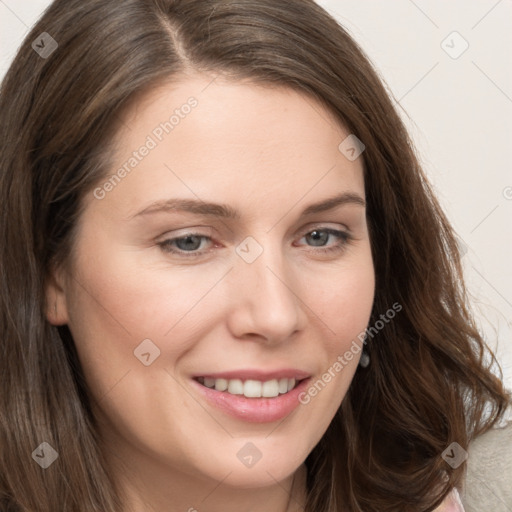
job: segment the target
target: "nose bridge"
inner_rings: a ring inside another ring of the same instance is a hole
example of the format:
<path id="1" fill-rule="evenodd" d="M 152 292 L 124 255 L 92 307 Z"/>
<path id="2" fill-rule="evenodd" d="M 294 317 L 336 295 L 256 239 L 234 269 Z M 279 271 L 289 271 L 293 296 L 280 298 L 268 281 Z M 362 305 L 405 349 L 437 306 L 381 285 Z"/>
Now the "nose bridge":
<path id="1" fill-rule="evenodd" d="M 243 328 L 248 332 L 264 335 L 269 338 L 279 338 L 286 337 L 299 327 L 300 315 L 300 303 L 289 281 L 292 270 L 290 264 L 283 253 L 281 244 L 270 241 L 271 237 L 260 237 L 262 243 L 251 237 L 246 238 L 236 249 L 239 256 L 235 269 L 237 294 L 239 300 L 236 307 L 244 312 L 247 323 Z"/>

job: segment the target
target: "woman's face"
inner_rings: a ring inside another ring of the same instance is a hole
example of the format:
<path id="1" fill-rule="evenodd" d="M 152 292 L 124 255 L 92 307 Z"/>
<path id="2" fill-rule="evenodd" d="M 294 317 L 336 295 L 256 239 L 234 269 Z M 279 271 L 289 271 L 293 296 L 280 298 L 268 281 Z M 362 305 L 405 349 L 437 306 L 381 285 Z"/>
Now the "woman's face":
<path id="1" fill-rule="evenodd" d="M 86 197 L 69 273 L 59 272 L 47 289 L 51 305 L 48 317 L 53 324 L 69 324 L 101 427 L 111 451 L 137 473 L 157 468 L 238 487 L 261 487 L 291 476 L 319 441 L 340 405 L 358 365 L 358 337 L 368 324 L 374 293 L 374 274 L 365 212 L 362 158 L 340 143 L 350 136 L 324 107 L 313 100 L 294 91 L 194 76 L 150 92 L 123 116 L 110 174 Z M 348 351 L 357 354 L 350 360 L 341 357 Z"/>

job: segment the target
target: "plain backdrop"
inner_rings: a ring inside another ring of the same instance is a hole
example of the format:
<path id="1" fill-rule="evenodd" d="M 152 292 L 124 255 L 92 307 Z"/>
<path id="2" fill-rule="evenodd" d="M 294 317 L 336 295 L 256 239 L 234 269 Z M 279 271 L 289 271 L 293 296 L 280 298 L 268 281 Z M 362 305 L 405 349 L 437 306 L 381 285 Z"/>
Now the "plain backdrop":
<path id="1" fill-rule="evenodd" d="M 463 260 L 467 281 L 478 323 L 490 346 L 497 350 L 508 387 L 512 389 L 512 149 L 512 29 L 512 0 L 325 0 L 318 0 L 356 39 L 374 64 L 396 101 L 418 149 L 421 160 L 443 206 L 456 230 L 465 253 Z M 4 75 L 24 37 L 50 2 L 46 0 L 0 0 L 0 78 Z"/>

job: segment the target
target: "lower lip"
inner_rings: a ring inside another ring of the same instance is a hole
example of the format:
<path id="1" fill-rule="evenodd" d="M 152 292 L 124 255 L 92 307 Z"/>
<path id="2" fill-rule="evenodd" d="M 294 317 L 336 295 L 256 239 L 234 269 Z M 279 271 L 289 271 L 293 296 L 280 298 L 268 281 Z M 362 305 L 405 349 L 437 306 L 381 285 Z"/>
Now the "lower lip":
<path id="1" fill-rule="evenodd" d="M 271 398 L 248 398 L 243 395 L 235 395 L 206 387 L 193 379 L 194 384 L 207 401 L 229 415 L 248 422 L 259 423 L 267 423 L 281 420 L 287 416 L 300 405 L 299 396 L 306 388 L 310 379 L 308 378 L 303 380 L 292 390 L 287 393 Z"/>

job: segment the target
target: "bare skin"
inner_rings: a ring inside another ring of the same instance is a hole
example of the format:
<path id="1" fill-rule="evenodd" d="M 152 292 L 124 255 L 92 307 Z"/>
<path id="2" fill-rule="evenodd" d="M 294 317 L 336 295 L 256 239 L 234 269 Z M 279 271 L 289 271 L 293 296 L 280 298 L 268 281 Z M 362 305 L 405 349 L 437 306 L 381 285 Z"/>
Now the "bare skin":
<path id="1" fill-rule="evenodd" d="M 316 382 L 368 325 L 374 294 L 374 272 L 366 218 L 362 157 L 351 162 L 337 147 L 349 134 L 322 105 L 294 91 L 192 75 L 148 93 L 124 114 L 109 175 L 115 173 L 151 135 L 157 143 L 120 182 L 97 197 L 91 192 L 87 197 L 69 270 L 57 269 L 47 287 L 49 322 L 70 327 L 92 396 L 113 474 L 122 491 L 128 511 L 183 512 L 279 512 L 301 510 L 305 495 L 305 459 L 323 435 L 347 391 L 360 359 L 355 357 L 306 405 L 300 405 L 281 421 L 254 423 L 229 415 L 204 399 L 193 376 L 243 369 L 301 369 Z M 173 198 L 223 204 L 238 212 L 237 219 L 171 209 L 142 214 L 151 204 Z M 192 96 L 198 104 L 158 141 L 154 130 Z M 147 367 L 133 352 L 147 338 L 161 353 Z M 342 194 L 350 194 L 335 207 L 304 216 L 302 212 L 309 206 Z M 250 441 L 262 456 L 251 468 L 244 465 L 236 454 Z M 251 255 L 259 246 L 264 250 L 249 264 L 236 249 L 248 236 L 258 243 L 244 246 Z"/>

